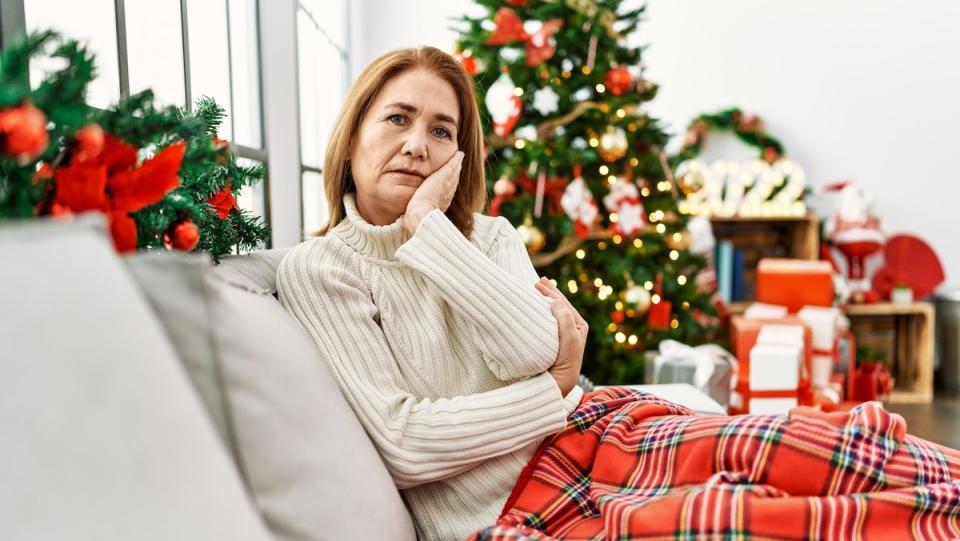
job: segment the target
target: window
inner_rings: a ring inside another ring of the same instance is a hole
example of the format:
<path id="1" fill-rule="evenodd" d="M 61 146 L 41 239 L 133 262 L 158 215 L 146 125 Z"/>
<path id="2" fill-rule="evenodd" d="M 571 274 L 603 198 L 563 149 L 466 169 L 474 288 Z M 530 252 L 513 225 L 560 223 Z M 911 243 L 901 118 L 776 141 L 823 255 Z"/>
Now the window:
<path id="1" fill-rule="evenodd" d="M 298 69 L 300 104 L 300 142 L 303 213 L 303 227 L 305 236 L 314 233 L 327 222 L 328 212 L 323 186 L 322 163 L 328 140 L 349 83 L 348 24 L 348 3 L 344 0 L 299 0 L 297 12 L 297 25 Z"/>

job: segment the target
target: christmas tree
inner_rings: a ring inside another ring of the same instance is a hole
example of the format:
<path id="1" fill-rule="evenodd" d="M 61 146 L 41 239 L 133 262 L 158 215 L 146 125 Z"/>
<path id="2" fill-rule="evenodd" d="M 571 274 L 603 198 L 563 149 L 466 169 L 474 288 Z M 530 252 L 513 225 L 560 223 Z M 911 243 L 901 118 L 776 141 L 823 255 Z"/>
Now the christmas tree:
<path id="1" fill-rule="evenodd" d="M 678 189 L 663 149 L 668 137 L 660 123 L 643 111 L 643 103 L 655 98 L 658 86 L 644 79 L 640 48 L 628 47 L 625 37 L 636 30 L 645 8 L 621 11 L 621 0 L 569 0 L 563 1 L 477 0 L 487 11 L 487 17 L 463 17 L 458 24 L 457 54 L 467 71 L 473 76 L 487 130 L 487 176 L 491 199 L 488 214 L 504 216 L 517 226 L 539 273 L 555 280 L 591 326 L 582 372 L 600 383 L 637 383 L 643 380 L 644 353 L 668 338 L 695 345 L 716 339 L 717 326 L 706 257 L 690 250 L 689 217 L 677 212 Z"/>
<path id="2" fill-rule="evenodd" d="M 194 111 L 156 105 L 150 90 L 122 99 L 113 109 L 100 110 L 85 104 L 86 87 L 95 76 L 94 57 L 80 44 L 49 31 L 36 33 L 6 48 L 0 56 L 0 218 L 67 217 L 78 212 L 99 211 L 106 215 L 117 251 L 168 249 L 209 252 L 215 259 L 236 249 L 247 250 L 262 246 L 270 233 L 261 218 L 237 207 L 236 196 L 242 188 L 259 182 L 263 176 L 263 167 L 242 165 L 216 133 L 225 111 L 210 98 L 200 98 Z M 30 85 L 29 68 L 31 60 L 57 59 L 59 68 L 47 72 L 36 86 Z"/>

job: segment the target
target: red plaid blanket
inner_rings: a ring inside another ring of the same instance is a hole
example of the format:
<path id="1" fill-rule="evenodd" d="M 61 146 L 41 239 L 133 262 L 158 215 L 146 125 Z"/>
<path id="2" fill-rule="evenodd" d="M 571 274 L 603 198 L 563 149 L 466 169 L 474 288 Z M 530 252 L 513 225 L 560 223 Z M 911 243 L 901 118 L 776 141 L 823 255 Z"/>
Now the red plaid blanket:
<path id="1" fill-rule="evenodd" d="M 797 408 L 787 416 L 695 416 L 690 410 L 644 392 L 616 387 L 588 394 L 562 432 L 547 440 L 524 470 L 496 525 L 471 535 L 470 540 L 629 539 L 789 539 L 960 539 L 960 453 L 905 434 L 905 421 L 874 403 L 866 403 L 847 413 L 826 414 L 807 408 Z"/>

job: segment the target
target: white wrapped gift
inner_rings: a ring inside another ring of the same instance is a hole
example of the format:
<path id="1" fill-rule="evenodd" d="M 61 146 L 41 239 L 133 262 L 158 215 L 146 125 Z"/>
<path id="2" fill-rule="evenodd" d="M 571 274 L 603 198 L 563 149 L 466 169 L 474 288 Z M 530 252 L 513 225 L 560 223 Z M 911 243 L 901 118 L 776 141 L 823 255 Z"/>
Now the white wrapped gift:
<path id="1" fill-rule="evenodd" d="M 750 390 L 758 391 L 796 390 L 799 385 L 800 362 L 802 362 L 803 352 L 802 346 L 780 344 L 758 343 L 751 349 L 749 374 Z"/>

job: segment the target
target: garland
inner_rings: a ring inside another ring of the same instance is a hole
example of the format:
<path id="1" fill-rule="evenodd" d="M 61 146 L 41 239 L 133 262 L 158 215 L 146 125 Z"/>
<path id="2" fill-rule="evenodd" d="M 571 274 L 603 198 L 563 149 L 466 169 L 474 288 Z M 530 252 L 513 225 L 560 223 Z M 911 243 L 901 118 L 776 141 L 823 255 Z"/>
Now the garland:
<path id="1" fill-rule="evenodd" d="M 760 157 L 765 161 L 772 164 L 784 156 L 784 149 L 782 144 L 765 130 L 762 120 L 756 114 L 745 114 L 738 108 L 732 108 L 711 114 L 703 114 L 695 118 L 688 126 L 683 146 L 677 154 L 672 157 L 670 161 L 674 168 L 682 162 L 693 159 L 700 155 L 710 132 L 720 131 L 731 132 L 742 142 L 757 149 Z"/>
<path id="2" fill-rule="evenodd" d="M 263 166 L 243 166 L 216 133 L 225 115 L 223 109 L 209 98 L 199 99 L 194 112 L 156 105 L 150 90 L 122 99 L 116 106 L 102 111 L 85 104 L 86 88 L 94 76 L 94 56 L 84 47 L 49 30 L 31 35 L 5 49 L 0 56 L 0 218 L 52 217 L 64 220 L 79 212 L 102 212 L 107 216 L 111 236 L 117 252 L 157 249 L 209 252 L 215 260 L 235 249 L 248 250 L 262 246 L 270 233 L 261 218 L 237 207 L 236 198 L 242 188 L 258 183 L 263 177 Z M 35 57 L 59 58 L 61 68 L 47 73 L 34 89 L 29 83 L 29 63 Z"/>

